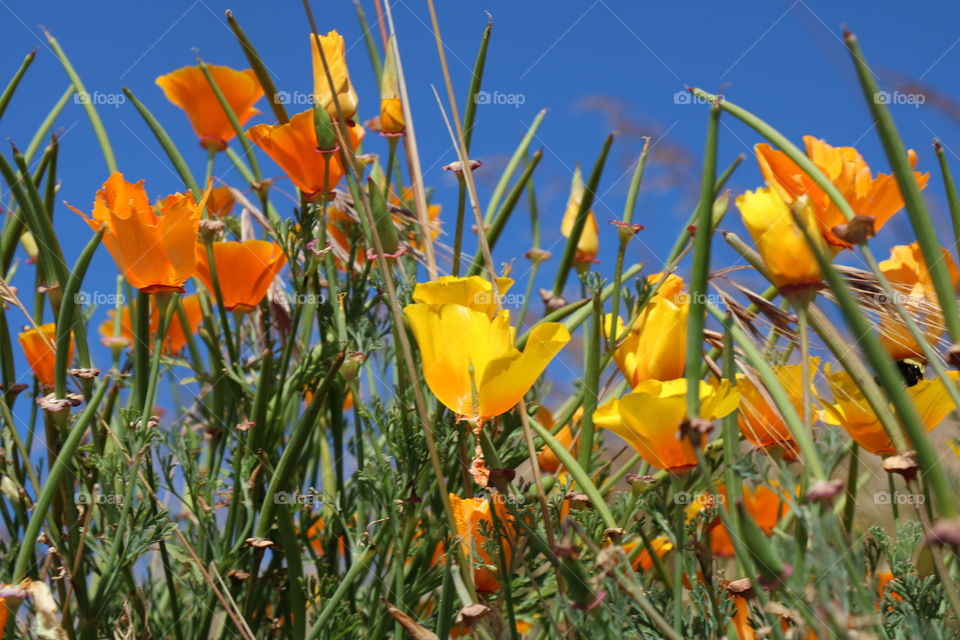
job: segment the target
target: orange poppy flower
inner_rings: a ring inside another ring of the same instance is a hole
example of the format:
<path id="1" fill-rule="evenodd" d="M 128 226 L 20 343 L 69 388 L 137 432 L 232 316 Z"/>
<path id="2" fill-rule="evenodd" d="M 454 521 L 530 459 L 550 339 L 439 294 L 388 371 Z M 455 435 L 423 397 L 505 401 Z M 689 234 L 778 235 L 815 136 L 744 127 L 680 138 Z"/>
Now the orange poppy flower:
<path id="1" fill-rule="evenodd" d="M 306 533 L 307 540 L 309 540 L 311 546 L 317 555 L 321 557 L 325 555 L 324 542 L 325 520 L 321 517 L 316 520 L 308 529 Z M 337 548 L 339 556 L 344 556 L 346 547 L 343 536 L 338 536 L 337 541 Z"/>
<path id="2" fill-rule="evenodd" d="M 862 448 L 876 455 L 887 456 L 897 453 L 895 447 L 854 379 L 844 369 L 833 372 L 826 366 L 825 376 L 833 394 L 833 403 L 824 402 L 821 417 L 824 423 L 843 427 L 854 441 Z M 923 380 L 905 389 L 919 415 L 921 423 L 928 433 L 938 426 L 955 407 L 941 378 Z M 960 381 L 960 373 L 951 370 L 947 375 L 955 382 Z"/>
<path id="3" fill-rule="evenodd" d="M 492 592 L 498 590 L 500 585 L 495 572 L 499 564 L 499 556 L 492 556 L 487 549 L 485 532 L 492 534 L 496 531 L 493 519 L 495 513 L 503 534 L 497 542 L 502 548 L 506 564 L 510 564 L 511 548 L 509 539 L 512 535 L 512 527 L 509 522 L 510 516 L 504 503 L 496 501 L 493 514 L 490 507 L 492 501 L 479 497 L 462 499 L 452 492 L 449 496 L 457 527 L 457 531 L 465 554 L 475 562 L 474 581 L 478 592 Z"/>
<path id="4" fill-rule="evenodd" d="M 119 172 L 114 172 L 97 193 L 92 218 L 73 207 L 69 207 L 83 217 L 94 232 L 106 227 L 103 241 L 120 270 L 131 285 L 145 293 L 182 292 L 184 283 L 194 275 L 196 264 L 196 248 L 200 214 L 205 205 L 209 192 L 196 204 L 191 193 L 169 195 L 159 205 L 159 216 L 150 205 L 142 182 L 128 183 Z"/>
<path id="5" fill-rule="evenodd" d="M 236 202 L 229 186 L 218 186 L 211 189 L 210 195 L 207 202 L 207 212 L 214 217 L 224 217 L 230 214 Z"/>
<path id="6" fill-rule="evenodd" d="M 942 314 L 934 287 L 918 242 L 908 245 L 900 245 L 892 248 L 890 258 L 879 263 L 880 271 L 887 277 L 895 291 L 901 294 L 900 301 L 912 315 L 921 329 L 927 342 L 935 346 L 945 329 Z M 915 359 L 925 363 L 926 357 L 921 346 L 909 331 L 896 311 L 884 306 L 879 312 L 880 339 L 883 346 L 894 360 Z M 948 250 L 941 248 L 943 260 L 947 267 L 954 290 L 960 285 L 960 274 Z"/>
<path id="7" fill-rule="evenodd" d="M 346 63 L 344 39 L 335 29 L 324 36 L 310 34 L 310 40 L 312 53 L 314 82 L 314 96 L 317 101 L 327 112 L 332 120 L 338 120 L 337 104 L 339 104 L 344 119 L 349 121 L 356 114 L 358 101 L 357 95 L 350 81 L 348 68 Z M 332 87 L 326 73 L 317 43 L 318 38 L 333 82 Z M 334 95 L 337 99 L 335 104 Z"/>
<path id="8" fill-rule="evenodd" d="M 637 553 L 632 562 L 632 566 L 635 571 L 649 571 L 653 566 L 654 562 L 648 549 L 644 547 Z M 649 541 L 650 545 L 654 551 L 657 557 L 661 558 L 674 548 L 673 544 L 666 536 L 659 536 Z M 635 540 L 624 545 L 624 549 L 628 556 L 632 555 L 633 551 L 638 547 L 643 546 L 641 540 Z"/>
<path id="9" fill-rule="evenodd" d="M 196 332 L 202 319 L 202 311 L 199 299 L 196 295 L 190 295 L 179 298 L 179 304 L 187 321 L 186 331 L 178 311 L 174 311 L 164 340 L 163 353 L 167 355 L 174 355 L 180 352 L 187 342 L 187 336 Z M 122 308 L 121 315 L 120 336 L 115 336 L 115 319 L 116 311 L 112 309 L 108 310 L 108 319 L 100 325 L 99 330 L 103 344 L 110 347 L 125 347 L 133 344 L 134 337 L 133 326 L 131 318 L 131 309 L 135 309 L 135 303 Z M 158 306 L 152 305 L 150 318 L 151 350 L 160 324 L 160 314 Z"/>
<path id="10" fill-rule="evenodd" d="M 326 211 L 327 215 L 327 239 L 334 255 L 337 268 L 343 271 L 348 270 L 348 262 L 353 251 L 353 268 L 359 270 L 366 262 L 366 249 L 361 240 L 356 238 L 354 234 L 359 232 L 362 237 L 362 231 L 355 231 L 358 224 L 349 213 L 338 207 L 328 206 Z"/>
<path id="11" fill-rule="evenodd" d="M 409 230 L 407 236 L 414 247 L 420 250 L 421 246 L 417 240 L 420 228 L 415 216 L 411 218 L 403 215 L 394 213 L 392 217 L 395 223 L 402 227 L 406 222 Z M 430 227 L 430 239 L 436 239 L 440 232 L 440 220 L 441 204 L 427 204 L 427 216 Z M 391 194 L 391 202 L 396 206 L 414 211 L 416 210 L 415 196 L 411 187 L 403 187 L 399 199 L 395 194 Z"/>
<path id="12" fill-rule="evenodd" d="M 30 368 L 41 383 L 46 386 L 53 386 L 55 381 L 56 353 L 55 341 L 56 337 L 56 328 L 54 323 L 46 323 L 36 328 L 32 328 L 18 334 L 18 339 Z M 73 358 L 73 343 L 71 335 L 71 343 L 68 358 L 68 364 Z"/>
<path id="13" fill-rule="evenodd" d="M 758 387 L 747 376 L 739 376 L 738 383 L 742 398 L 741 408 L 738 418 L 739 427 L 745 438 L 756 446 L 763 449 L 781 447 L 784 459 L 790 461 L 796 458 L 798 451 L 790 430 L 779 411 L 769 398 L 765 391 Z M 803 415 L 803 381 L 801 364 L 776 366 L 774 370 L 775 376 L 783 387 L 798 414 Z M 809 374 L 811 381 L 817 372 L 819 362 L 818 358 L 810 358 Z"/>
<path id="14" fill-rule="evenodd" d="M 555 473 L 562 465 L 550 447 L 544 445 L 538 453 L 538 465 L 543 473 Z M 554 436 L 567 450 L 572 452 L 578 445 L 579 437 L 575 437 L 570 425 L 566 424 Z M 550 411 L 544 407 L 540 407 L 537 412 L 536 417 L 538 423 L 545 428 L 552 431 L 555 423 Z M 582 409 L 578 409 L 572 418 L 575 424 L 582 416 Z"/>
<path id="15" fill-rule="evenodd" d="M 199 66 L 187 66 L 157 78 L 155 83 L 160 86 L 168 100 L 185 111 L 202 147 L 222 151 L 236 133 L 205 75 Z M 265 94 L 252 69 L 239 71 L 226 66 L 206 65 L 209 72 L 241 125 L 259 112 L 253 105 Z"/>
<path id="16" fill-rule="evenodd" d="M 312 111 L 307 110 L 292 117 L 286 124 L 278 125 L 259 124 L 249 129 L 247 134 L 255 144 L 274 160 L 308 199 L 320 195 L 324 195 L 335 187 L 343 176 L 345 171 L 338 152 L 319 151 Z M 364 129 L 358 124 L 349 128 L 351 148 L 345 151 L 352 154 L 364 136 Z"/>
<path id="17" fill-rule="evenodd" d="M 741 489 L 744 508 L 763 532 L 769 535 L 782 517 L 789 511 L 789 506 L 781 493 L 764 485 L 760 485 L 752 489 L 744 484 Z M 734 553 L 734 547 L 728 532 L 719 516 L 709 525 L 710 546 L 714 555 L 722 557 L 732 557 Z M 727 497 L 727 487 L 722 485 L 716 488 L 725 501 Z"/>
<path id="18" fill-rule="evenodd" d="M 873 217 L 875 229 L 879 230 L 904 204 L 894 176 L 886 174 L 873 175 L 868 165 L 854 147 L 834 147 L 812 136 L 805 136 L 806 154 L 816 167 L 834 184 L 856 213 Z M 762 143 L 754 147 L 762 175 L 769 185 L 779 191 L 788 204 L 804 194 L 809 196 L 823 236 L 836 249 L 851 248 L 851 244 L 840 239 L 831 229 L 846 222 L 846 218 L 819 186 L 783 152 Z M 920 189 L 926 186 L 930 174 L 915 172 L 914 176 Z M 912 167 L 917 163 L 917 154 L 912 149 L 908 153 Z"/>
<path id="19" fill-rule="evenodd" d="M 286 264 L 286 258 L 280 246 L 271 242 L 259 240 L 249 240 L 241 242 L 214 242 L 212 248 L 224 306 L 228 311 L 249 312 L 256 308 L 265 295 L 275 277 Z M 207 248 L 198 244 L 197 267 L 197 276 L 212 294 L 216 291 L 209 266 Z"/>
<path id="20" fill-rule="evenodd" d="M 888 589 L 889 583 L 895 579 L 894 573 L 887 571 L 885 572 L 878 572 L 874 574 L 877 580 L 877 586 L 878 600 L 876 604 L 876 608 L 878 612 L 885 593 L 889 592 L 892 599 L 899 600 L 903 600 L 903 596 L 894 591 L 892 587 Z"/>

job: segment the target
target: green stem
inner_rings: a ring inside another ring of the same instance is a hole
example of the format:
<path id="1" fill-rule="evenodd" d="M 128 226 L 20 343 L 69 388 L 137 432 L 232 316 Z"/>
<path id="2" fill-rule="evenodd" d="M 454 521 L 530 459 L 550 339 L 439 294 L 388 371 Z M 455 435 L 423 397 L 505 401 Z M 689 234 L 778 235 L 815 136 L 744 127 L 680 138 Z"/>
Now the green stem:
<path id="1" fill-rule="evenodd" d="M 719 119 L 720 115 L 719 106 L 716 101 L 711 105 L 707 128 L 697 221 L 694 240 L 690 282 L 690 301 L 687 328 L 686 363 L 687 394 L 687 416 L 691 419 L 700 417 L 700 383 L 702 375 L 703 349 L 703 336 L 706 320 L 706 301 L 711 242 L 713 231 L 712 219 Z"/>

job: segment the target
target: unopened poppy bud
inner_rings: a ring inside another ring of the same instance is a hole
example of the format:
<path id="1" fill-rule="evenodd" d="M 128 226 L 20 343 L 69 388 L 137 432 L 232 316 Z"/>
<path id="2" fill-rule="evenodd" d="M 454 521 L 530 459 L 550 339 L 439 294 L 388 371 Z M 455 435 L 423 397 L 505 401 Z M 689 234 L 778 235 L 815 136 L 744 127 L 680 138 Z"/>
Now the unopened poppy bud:
<path id="1" fill-rule="evenodd" d="M 399 237 L 396 226 L 389 212 L 383 188 L 375 182 L 372 178 L 368 178 L 368 193 L 375 225 L 384 253 L 394 255 L 396 254 L 399 246 Z"/>
<path id="2" fill-rule="evenodd" d="M 22 235 L 20 239 L 21 244 L 31 260 L 35 260 L 38 255 L 38 249 L 36 241 L 33 235 L 29 231 L 25 231 Z"/>
<path id="3" fill-rule="evenodd" d="M 10 501 L 14 502 L 19 501 L 20 495 L 20 488 L 18 484 L 8 476 L 3 476 L 0 480 L 0 490 Z"/>
<path id="4" fill-rule="evenodd" d="M 348 382 L 355 380 L 359 372 L 360 367 L 365 359 L 365 355 L 359 352 L 355 352 L 347 355 L 343 363 L 340 368 L 339 372 L 344 379 Z"/>
<path id="5" fill-rule="evenodd" d="M 405 134 L 406 126 L 402 103 L 400 96 L 397 60 L 395 54 L 395 45 L 393 36 L 391 36 L 387 46 L 386 56 L 381 79 L 380 129 L 382 134 L 389 136 L 398 136 Z"/>
<path id="6" fill-rule="evenodd" d="M 337 144 L 332 122 L 328 113 L 321 105 L 315 104 L 313 108 L 313 119 L 317 142 L 317 150 L 323 153 L 331 153 L 337 150 Z"/>

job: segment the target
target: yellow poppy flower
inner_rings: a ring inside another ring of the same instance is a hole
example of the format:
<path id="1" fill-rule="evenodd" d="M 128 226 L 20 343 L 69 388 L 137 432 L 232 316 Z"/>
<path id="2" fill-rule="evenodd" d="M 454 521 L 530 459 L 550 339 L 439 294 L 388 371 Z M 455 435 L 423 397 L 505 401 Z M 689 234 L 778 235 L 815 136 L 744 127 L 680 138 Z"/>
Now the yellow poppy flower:
<path id="1" fill-rule="evenodd" d="M 236 133 L 213 90 L 199 66 L 187 66 L 157 78 L 156 83 L 160 86 L 168 100 L 184 110 L 202 146 L 209 149 L 223 150 Z M 241 126 L 260 111 L 252 106 L 265 94 L 254 72 L 250 69 L 240 71 L 221 65 L 207 65 L 208 70 L 236 116 Z"/>
<path id="2" fill-rule="evenodd" d="M 493 287 L 489 281 L 479 276 L 460 277 L 448 276 L 442 276 L 435 280 L 419 284 L 414 288 L 413 299 L 416 303 L 437 305 L 442 304 L 456 304 L 484 313 L 492 319 L 496 314 L 499 306 L 494 298 Z M 515 282 L 510 278 L 500 276 L 497 280 L 497 292 L 502 298 Z"/>
<path id="3" fill-rule="evenodd" d="M 318 150 L 318 145 L 312 110 L 307 110 L 292 117 L 289 122 L 281 125 L 259 124 L 247 130 L 248 137 L 279 165 L 287 175 L 308 199 L 325 194 L 334 189 L 345 173 L 339 152 L 326 152 Z M 345 151 L 352 154 L 364 136 L 364 129 L 359 125 L 349 126 L 350 149 Z"/>
<path id="4" fill-rule="evenodd" d="M 742 375 L 737 378 L 742 399 L 738 416 L 739 427 L 745 438 L 759 448 L 782 447 L 785 460 L 794 460 L 797 454 L 797 448 L 790 431 L 783 417 L 765 391 L 757 387 L 751 379 Z M 787 394 L 792 405 L 799 415 L 803 415 L 803 389 L 802 366 L 797 364 L 773 367 L 775 375 Z M 810 358 L 808 389 L 820 364 L 818 358 Z"/>
<path id="5" fill-rule="evenodd" d="M 900 245 L 892 248 L 890 258 L 879 263 L 880 269 L 900 296 L 899 300 L 913 316 L 929 344 L 935 345 L 945 329 L 935 290 L 919 245 L 916 241 L 909 245 Z M 882 305 L 879 316 L 881 343 L 894 360 L 914 359 L 925 361 L 922 349 L 894 309 Z M 960 284 L 960 275 L 948 250 L 941 249 L 943 258 L 955 290 Z"/>
<path id="6" fill-rule="evenodd" d="M 833 403 L 824 402 L 824 409 L 821 413 L 821 418 L 824 423 L 843 427 L 855 442 L 862 448 L 876 455 L 885 456 L 896 454 L 896 450 L 860 389 L 849 374 L 842 370 L 831 372 L 826 366 L 825 375 L 833 394 Z M 906 388 L 906 392 L 919 413 L 922 425 L 928 432 L 935 428 L 955 408 L 941 378 L 923 380 L 915 385 Z M 951 371 L 947 374 L 954 380 L 960 380 L 960 372 Z"/>
<path id="7" fill-rule="evenodd" d="M 55 382 L 56 360 L 56 328 L 54 323 L 48 323 L 29 329 L 18 334 L 18 339 L 28 364 L 38 380 L 45 386 L 53 386 Z M 73 351 L 73 342 L 72 335 L 67 362 L 72 361 Z"/>
<path id="8" fill-rule="evenodd" d="M 806 155 L 841 193 L 857 214 L 872 216 L 875 220 L 874 227 L 877 231 L 898 211 L 905 206 L 894 175 L 879 174 L 874 178 L 868 165 L 854 147 L 834 147 L 812 136 L 805 136 Z M 784 153 L 765 143 L 756 145 L 755 152 L 764 180 L 790 204 L 803 195 L 808 196 L 822 234 L 827 242 L 837 249 L 850 248 L 851 244 L 842 240 L 833 232 L 833 228 L 846 223 L 846 218 L 819 186 Z M 916 171 L 914 175 L 920 190 L 926 186 L 929 176 Z M 917 156 L 911 149 L 908 153 L 911 165 L 916 166 Z"/>
<path id="9" fill-rule="evenodd" d="M 624 340 L 614 352 L 614 358 L 619 368 L 632 387 L 648 379 L 667 380 L 679 378 L 684 374 L 686 355 L 687 319 L 689 312 L 689 297 L 683 293 L 684 282 L 682 278 L 670 273 L 634 322 Z M 648 276 L 647 282 L 652 285 L 660 280 L 662 274 L 658 273 Z M 623 321 L 616 318 L 616 336 L 623 334 Z M 607 315 L 605 325 L 608 331 L 613 319 L 611 315 Z"/>
<path id="10" fill-rule="evenodd" d="M 574 260 L 578 263 L 587 263 L 594 262 L 599 250 L 599 230 L 596 218 L 593 211 L 589 211 L 578 243 Z M 566 239 L 573 229 L 584 194 L 585 188 L 579 166 L 577 166 L 574 173 L 571 186 L 571 191 L 561 225 L 561 233 Z"/>
<path id="11" fill-rule="evenodd" d="M 286 264 L 286 258 L 280 246 L 271 242 L 260 240 L 249 240 L 241 242 L 214 242 L 212 248 L 219 284 L 224 306 L 229 311 L 249 312 L 257 307 L 277 275 Z M 206 247 L 198 245 L 197 275 L 212 294 L 215 290 Z"/>
<path id="12" fill-rule="evenodd" d="M 75 208 L 69 207 L 83 217 L 94 232 L 105 226 L 103 241 L 122 273 L 132 286 L 146 293 L 182 292 L 184 283 L 195 274 L 197 236 L 200 216 L 210 191 L 196 204 L 191 193 L 170 195 L 159 204 L 159 216 L 150 205 L 142 181 L 134 184 L 126 181 L 120 173 L 114 172 L 96 195 L 92 218 Z"/>
<path id="13" fill-rule="evenodd" d="M 753 239 L 774 284 L 782 290 L 805 289 L 820 284 L 822 277 L 816 259 L 801 230 L 796 224 L 787 203 L 777 192 L 768 187 L 746 192 L 737 198 L 736 202 L 745 226 Z M 817 227 L 811 206 L 804 206 L 799 215 L 801 222 L 825 255 L 830 255 Z"/>
<path id="14" fill-rule="evenodd" d="M 414 293 L 414 300 L 437 301 L 409 304 L 404 310 L 421 352 L 424 378 L 431 390 L 444 405 L 459 416 L 482 421 L 509 411 L 533 385 L 549 363 L 570 340 L 569 331 L 560 323 L 542 323 L 532 331 L 523 353 L 515 347 L 516 338 L 506 310 L 492 313 L 492 297 L 476 290 L 476 280 L 465 278 L 418 284 Z M 466 304 L 450 303 L 453 298 Z"/>
<path id="15" fill-rule="evenodd" d="M 314 85 L 314 96 L 318 104 L 326 110 L 332 120 L 338 120 L 337 103 L 342 111 L 343 118 L 350 121 L 357 112 L 358 97 L 350 81 L 345 55 L 345 47 L 344 38 L 334 29 L 326 35 L 310 36 L 313 63 Z M 331 86 L 326 73 L 317 43 L 318 38 L 333 82 Z M 338 102 L 334 103 L 334 94 Z"/>
<path id="16" fill-rule="evenodd" d="M 665 381 L 649 380 L 641 383 L 630 393 L 621 398 L 612 400 L 598 409 L 594 415 L 594 421 L 596 425 L 614 432 L 626 441 L 652 466 L 677 473 L 688 470 L 696 465 L 696 455 L 688 438 L 678 438 L 680 426 L 686 415 L 686 402 L 687 382 L 685 378 Z M 736 409 L 741 395 L 727 380 L 717 383 L 700 382 L 701 417 L 708 420 L 714 420 L 729 414 Z"/>

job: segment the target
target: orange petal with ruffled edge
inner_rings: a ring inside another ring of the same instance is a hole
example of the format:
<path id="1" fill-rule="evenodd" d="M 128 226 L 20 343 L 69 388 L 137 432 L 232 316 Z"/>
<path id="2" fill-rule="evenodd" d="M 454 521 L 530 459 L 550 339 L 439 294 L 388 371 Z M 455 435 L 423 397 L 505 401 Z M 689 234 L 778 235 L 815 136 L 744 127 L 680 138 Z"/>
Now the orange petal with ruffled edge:
<path id="1" fill-rule="evenodd" d="M 196 134 L 204 146 L 211 145 L 220 150 L 237 134 L 211 86 L 199 66 L 187 66 L 155 79 L 169 101 L 184 110 Z M 264 94 L 254 71 L 250 69 L 240 71 L 222 65 L 206 65 L 210 73 L 241 126 L 260 111 L 253 106 Z"/>

